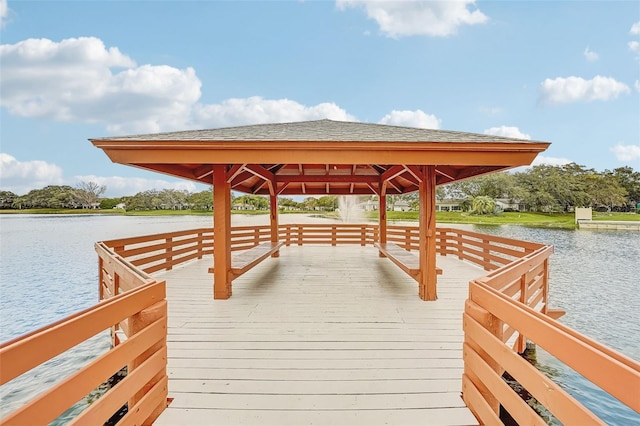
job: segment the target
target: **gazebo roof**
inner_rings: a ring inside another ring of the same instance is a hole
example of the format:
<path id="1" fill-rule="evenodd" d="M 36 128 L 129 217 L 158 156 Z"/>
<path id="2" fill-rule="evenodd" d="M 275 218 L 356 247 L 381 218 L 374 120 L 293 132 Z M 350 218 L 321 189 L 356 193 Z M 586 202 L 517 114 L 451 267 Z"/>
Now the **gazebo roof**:
<path id="1" fill-rule="evenodd" d="M 424 165 L 436 165 L 437 185 L 492 172 L 530 164 L 537 155 L 550 145 L 546 142 L 525 140 L 462 132 L 413 128 L 366 123 L 319 120 L 314 121 L 252 125 L 236 127 L 90 139 L 95 146 L 104 150 L 112 161 L 208 184 L 212 184 L 212 164 L 227 164 L 229 180 L 233 190 L 258 194 L 396 194 L 412 192 L 418 190 L 418 168 Z"/>

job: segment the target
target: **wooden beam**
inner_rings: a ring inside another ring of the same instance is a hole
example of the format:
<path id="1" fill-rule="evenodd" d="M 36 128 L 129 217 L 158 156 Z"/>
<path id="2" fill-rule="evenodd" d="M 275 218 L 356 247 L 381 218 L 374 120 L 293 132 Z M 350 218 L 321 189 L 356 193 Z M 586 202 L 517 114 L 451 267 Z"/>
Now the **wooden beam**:
<path id="1" fill-rule="evenodd" d="M 233 188 L 240 185 L 246 180 L 252 176 L 255 176 L 250 172 L 243 169 L 241 172 L 236 174 L 232 180 L 230 180 L 231 186 Z"/>
<path id="2" fill-rule="evenodd" d="M 275 174 L 263 167 L 259 165 L 255 164 L 250 164 L 245 166 L 246 170 L 261 178 L 265 180 L 269 187 L 269 192 L 271 195 L 275 195 L 276 181 Z"/>
<path id="3" fill-rule="evenodd" d="M 303 183 L 370 183 L 377 182 L 380 180 L 379 176 L 371 175 L 281 175 L 276 177 L 276 182 Z"/>
<path id="4" fill-rule="evenodd" d="M 245 168 L 246 164 L 233 164 L 227 173 L 227 182 L 232 183 L 237 176 L 242 172 L 244 171 L 244 166 Z"/>
<path id="5" fill-rule="evenodd" d="M 204 178 L 213 174 L 213 169 L 211 164 L 205 164 L 200 166 L 193 170 L 193 175 L 195 179 L 200 180 Z"/>
<path id="6" fill-rule="evenodd" d="M 402 174 L 406 171 L 405 167 L 401 165 L 395 165 L 386 170 L 385 172 L 381 174 L 380 178 L 384 183 L 384 181 L 388 181 Z"/>
<path id="7" fill-rule="evenodd" d="M 214 299 L 227 299 L 232 295 L 231 280 L 231 222 L 230 218 L 231 212 L 231 186 L 227 179 L 226 164 L 213 165 L 214 202 Z"/>
<path id="8" fill-rule="evenodd" d="M 408 173 L 416 179 L 416 183 L 419 183 L 422 179 L 422 173 L 419 167 L 414 165 L 406 165 L 404 166 Z"/>
<path id="9" fill-rule="evenodd" d="M 286 182 L 279 188 L 277 188 L 276 193 L 275 195 L 279 195 L 283 193 L 289 184 L 290 183 Z"/>

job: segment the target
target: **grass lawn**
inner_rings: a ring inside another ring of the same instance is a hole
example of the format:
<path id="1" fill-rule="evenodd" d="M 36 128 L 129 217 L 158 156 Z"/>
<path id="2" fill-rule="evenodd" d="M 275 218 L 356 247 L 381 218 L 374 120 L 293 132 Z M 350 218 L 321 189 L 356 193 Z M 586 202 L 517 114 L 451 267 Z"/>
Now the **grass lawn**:
<path id="1" fill-rule="evenodd" d="M 621 221 L 640 221 L 640 214 L 634 213 L 594 213 L 592 219 L 595 220 Z"/>
<path id="2" fill-rule="evenodd" d="M 570 229 L 575 229 L 574 213 L 553 213 L 507 212 L 497 215 L 478 216 L 460 212 L 437 212 L 436 217 L 437 222 L 441 224 L 450 223 L 490 225 L 501 225 L 508 224 L 535 227 Z M 0 210 L 0 214 L 101 214 L 135 216 L 179 216 L 188 215 L 211 216 L 213 211 L 185 210 L 162 210 L 140 211 L 127 211 L 115 209 L 93 209 L 89 210 L 77 209 L 25 209 L 23 210 Z M 635 221 L 640 221 L 640 214 L 632 213 L 595 213 L 592 220 Z M 419 213 L 415 211 L 403 212 L 389 211 L 387 215 L 388 221 L 418 221 Z M 338 212 L 280 211 L 280 214 L 316 214 L 331 218 L 339 218 Z M 269 214 L 268 210 L 244 210 L 242 211 L 232 211 L 232 214 L 255 215 Z M 378 212 L 369 212 L 366 216 L 368 221 L 378 221 Z"/>
<path id="3" fill-rule="evenodd" d="M 507 212 L 497 215 L 485 215 L 479 216 L 461 212 L 436 212 L 436 221 L 441 224 L 446 223 L 472 224 L 491 225 L 502 225 L 507 224 L 520 225 L 534 227 L 546 227 L 550 228 L 575 229 L 574 214 L 556 214 L 521 212 Z M 405 221 L 418 220 L 418 212 L 388 212 L 387 217 L 389 221 Z M 378 217 L 377 212 L 370 218 L 377 219 Z"/>

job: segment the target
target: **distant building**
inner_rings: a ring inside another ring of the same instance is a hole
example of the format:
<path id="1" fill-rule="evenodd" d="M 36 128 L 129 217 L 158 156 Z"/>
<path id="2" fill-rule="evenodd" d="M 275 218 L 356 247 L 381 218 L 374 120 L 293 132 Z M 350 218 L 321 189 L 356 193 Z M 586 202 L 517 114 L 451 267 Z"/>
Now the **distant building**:
<path id="1" fill-rule="evenodd" d="M 449 212 L 462 211 L 462 204 L 465 200 L 448 199 L 440 200 L 441 201 L 436 200 L 436 212 Z"/>
<path id="2" fill-rule="evenodd" d="M 406 212 L 411 210 L 411 206 L 410 205 L 407 201 L 403 200 L 399 200 L 394 203 L 393 210 L 394 211 Z"/>
<path id="3" fill-rule="evenodd" d="M 377 201 L 374 201 L 370 199 L 365 202 L 363 202 L 358 204 L 358 208 L 366 212 L 374 211 L 378 210 L 379 206 Z"/>
<path id="4" fill-rule="evenodd" d="M 237 203 L 232 205 L 232 210 L 246 210 L 244 211 L 252 210 L 256 210 L 256 208 L 254 205 L 246 203 Z"/>
<path id="5" fill-rule="evenodd" d="M 114 209 L 120 209 L 125 210 L 126 208 L 126 204 L 124 203 L 120 203 L 116 204 L 113 208 Z"/>
<path id="6" fill-rule="evenodd" d="M 519 200 L 512 200 L 505 198 L 496 198 L 495 200 L 496 206 L 502 209 L 502 211 L 526 211 L 526 205 Z"/>

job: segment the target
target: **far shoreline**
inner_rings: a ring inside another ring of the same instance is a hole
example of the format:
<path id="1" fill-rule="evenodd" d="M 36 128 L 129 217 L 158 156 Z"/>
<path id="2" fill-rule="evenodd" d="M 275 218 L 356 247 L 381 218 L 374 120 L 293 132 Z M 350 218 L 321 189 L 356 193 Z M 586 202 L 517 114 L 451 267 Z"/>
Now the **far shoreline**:
<path id="1" fill-rule="evenodd" d="M 495 215 L 471 215 L 467 213 L 455 212 L 436 212 L 436 221 L 441 224 L 445 224 L 498 225 L 512 225 L 558 229 L 577 229 L 573 213 L 544 213 L 522 212 L 506 212 Z M 108 209 L 7 209 L 0 211 L 0 215 L 94 215 L 127 216 L 212 216 L 213 211 L 171 210 L 131 211 Z M 640 221 L 640 214 L 634 213 L 596 213 L 592 216 L 594 221 L 602 220 L 613 221 Z M 405 212 L 389 211 L 386 218 L 390 222 L 418 222 L 418 212 L 413 211 Z M 340 220 L 339 213 L 335 212 L 301 211 L 297 210 L 294 211 L 279 211 L 281 215 L 297 214 L 322 216 L 327 219 Z M 269 211 L 232 211 L 232 215 L 268 215 Z M 378 222 L 378 215 L 376 211 L 364 213 L 363 219 L 368 222 Z"/>

